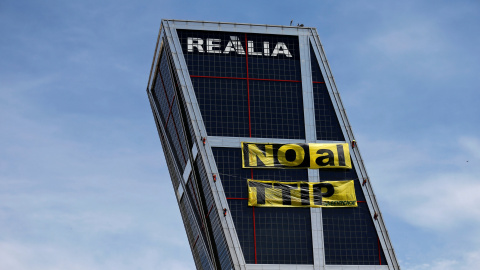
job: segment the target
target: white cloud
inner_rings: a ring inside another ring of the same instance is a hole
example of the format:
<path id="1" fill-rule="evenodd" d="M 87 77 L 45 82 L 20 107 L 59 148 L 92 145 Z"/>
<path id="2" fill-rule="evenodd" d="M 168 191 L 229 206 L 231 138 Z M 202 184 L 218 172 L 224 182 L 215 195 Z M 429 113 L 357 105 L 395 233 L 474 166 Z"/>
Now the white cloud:
<path id="1" fill-rule="evenodd" d="M 0 179 L 0 230 L 2 234 L 0 241 L 0 269 L 16 270 L 35 269 L 191 269 L 193 260 L 163 157 L 152 119 L 127 119 L 120 120 L 110 117 L 66 114 L 62 115 L 46 115 L 42 105 L 27 95 L 49 86 L 57 77 L 53 76 L 0 86 L 1 101 L 0 112 L 3 127 L 0 131 Z M 135 130 L 135 125 L 142 121 L 150 125 L 152 133 L 144 137 L 145 130 Z M 85 131 L 83 127 L 87 129 L 86 134 L 91 138 L 84 138 L 71 130 Z M 148 140 L 136 141 L 137 137 Z"/>
<path id="2" fill-rule="evenodd" d="M 467 152 L 472 155 L 474 159 L 480 160 L 480 141 L 478 138 L 474 137 L 463 136 L 459 138 L 459 143 L 462 148 Z"/>
<path id="3" fill-rule="evenodd" d="M 397 28 L 389 28 L 389 30 L 385 32 L 381 32 L 369 40 L 369 45 L 377 48 L 381 52 L 388 54 L 401 55 L 409 53 L 430 53 L 433 51 L 438 51 L 444 42 L 439 38 L 438 27 L 429 22 L 425 21 L 416 22 L 402 25 Z M 433 46 L 433 44 L 437 44 L 437 46 Z"/>
<path id="4" fill-rule="evenodd" d="M 374 187 L 379 188 L 377 195 L 381 200 L 385 201 L 393 214 L 397 215 L 412 225 L 439 231 L 451 230 L 460 228 L 464 225 L 474 223 L 480 225 L 480 208 L 476 207 L 480 204 L 480 166 L 480 156 L 476 150 L 480 151 L 480 139 L 473 137 L 461 137 L 449 147 L 432 144 L 428 145 L 420 142 L 372 142 L 366 141 L 368 152 L 373 151 L 369 156 L 373 157 L 374 163 L 370 171 Z M 458 151 L 451 152 L 452 147 Z"/>
<path id="5" fill-rule="evenodd" d="M 475 251 L 466 253 L 459 257 L 454 259 L 444 258 L 438 259 L 429 263 L 426 263 L 418 265 L 411 265 L 407 264 L 401 269 L 408 270 L 468 270 L 477 269 L 480 264 L 480 251 Z"/>
<path id="6" fill-rule="evenodd" d="M 138 252 L 139 256 L 123 256 L 120 254 L 108 254 L 100 257 L 95 254 L 96 247 L 91 247 L 92 250 L 85 250 L 65 249 L 64 247 L 44 244 L 33 244 L 14 242 L 8 242 L 2 241 L 0 244 L 0 269 L 17 270 L 63 270 L 67 269 L 76 270 L 107 270 L 156 269 L 174 269 L 183 270 L 192 269 L 190 260 L 177 260 L 160 253 L 154 248 L 145 248 Z"/>
<path id="7" fill-rule="evenodd" d="M 480 208 L 475 206 L 480 205 L 480 182 L 477 176 L 470 175 L 465 173 L 448 173 L 450 174 L 435 175 L 430 178 L 416 184 L 410 182 L 410 188 L 403 188 L 396 196 L 402 196 L 404 211 L 398 209 L 405 220 L 412 224 L 424 227 L 443 231 L 455 228 L 461 228 L 463 224 L 468 224 L 472 222 L 480 224 Z"/>
<path id="8" fill-rule="evenodd" d="M 425 141 L 370 141 L 360 136 L 359 140 L 369 174 L 383 213 L 387 217 L 386 224 L 397 228 L 391 236 L 397 239 L 393 243 L 401 259 L 402 269 L 413 270 L 458 270 L 477 269 L 480 264 L 480 207 L 480 154 L 480 138 L 473 136 L 461 136 L 456 139 Z M 392 220 L 397 221 L 396 225 Z"/>

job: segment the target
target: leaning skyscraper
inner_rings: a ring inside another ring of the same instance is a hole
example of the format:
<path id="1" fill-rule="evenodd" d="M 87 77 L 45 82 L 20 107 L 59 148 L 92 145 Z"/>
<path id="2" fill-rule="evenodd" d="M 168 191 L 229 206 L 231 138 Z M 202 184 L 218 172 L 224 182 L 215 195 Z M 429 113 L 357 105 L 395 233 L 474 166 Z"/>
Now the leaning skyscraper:
<path id="1" fill-rule="evenodd" d="M 199 269 L 400 269 L 368 176 L 317 33 L 315 28 L 173 20 L 162 20 L 147 89 L 149 99 L 197 270 Z"/>

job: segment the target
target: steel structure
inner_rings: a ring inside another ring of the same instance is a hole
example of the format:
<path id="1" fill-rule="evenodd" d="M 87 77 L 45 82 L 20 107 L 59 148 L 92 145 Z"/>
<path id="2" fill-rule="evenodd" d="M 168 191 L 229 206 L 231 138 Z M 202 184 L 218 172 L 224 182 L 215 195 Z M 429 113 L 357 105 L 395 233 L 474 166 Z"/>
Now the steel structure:
<path id="1" fill-rule="evenodd" d="M 321 43 L 315 28 L 176 20 L 162 20 L 147 88 L 147 92 L 197 269 L 379 269 L 400 269 L 369 179 Z M 327 180 L 354 179 L 358 208 L 260 208 L 247 206 L 247 178 L 262 180 L 319 182 Z M 324 170 L 320 169 L 287 169 L 281 170 L 241 169 L 241 142 L 290 143 L 349 142 L 353 169 Z"/>

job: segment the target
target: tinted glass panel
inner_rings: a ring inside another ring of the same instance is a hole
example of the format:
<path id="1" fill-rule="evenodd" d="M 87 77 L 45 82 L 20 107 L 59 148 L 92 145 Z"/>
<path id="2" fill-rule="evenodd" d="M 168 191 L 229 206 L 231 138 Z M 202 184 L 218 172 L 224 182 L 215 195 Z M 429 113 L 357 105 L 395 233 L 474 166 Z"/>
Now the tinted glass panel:
<path id="1" fill-rule="evenodd" d="M 321 82 L 325 82 L 324 78 L 319 65 L 317 61 L 316 55 L 311 46 L 310 48 L 310 54 L 311 60 L 312 80 L 315 83 Z"/>
<path id="2" fill-rule="evenodd" d="M 375 228 L 366 203 L 358 203 L 358 208 L 346 208 L 324 209 L 322 213 L 324 226 L 325 256 L 326 264 L 361 265 L 379 265 L 381 258 L 382 264 L 386 264 L 385 258 L 380 246 Z"/>
<path id="3" fill-rule="evenodd" d="M 269 208 L 255 207 L 255 220 L 257 251 L 257 262 L 265 264 L 313 264 L 312 238 L 310 212 L 310 208 Z"/>
<path id="4" fill-rule="evenodd" d="M 200 178 L 203 194 L 205 201 L 207 210 L 205 210 L 207 219 L 207 222 L 209 222 L 212 230 L 211 232 L 213 237 L 216 250 L 219 261 L 222 266 L 222 269 L 230 269 L 232 264 L 230 255 L 224 235 L 224 232 L 222 228 L 217 209 L 215 209 L 213 196 L 205 168 L 201 157 L 198 157 L 196 161 L 196 166 L 198 169 L 198 174 Z"/>
<path id="5" fill-rule="evenodd" d="M 175 191 L 177 190 L 181 180 L 178 178 L 180 177 L 176 172 L 173 163 L 175 162 L 173 158 L 170 154 L 170 153 L 166 151 L 167 143 L 165 136 L 159 130 L 159 135 L 162 145 L 164 148 L 164 152 L 165 158 L 167 165 L 174 189 Z M 154 113 L 155 120 L 159 126 L 159 122 L 158 119 Z"/>
<path id="6" fill-rule="evenodd" d="M 347 170 L 319 170 L 321 181 L 338 180 L 354 180 L 358 207 L 354 208 L 323 208 L 322 214 L 324 234 L 325 259 L 327 264 L 362 265 L 378 265 L 381 258 L 382 264 L 386 263 L 383 252 L 379 246 L 378 239 L 371 215 L 369 212 L 361 184 L 363 180 L 359 180 L 354 168 Z"/>
<path id="7" fill-rule="evenodd" d="M 312 71 L 313 89 L 314 97 L 315 117 L 317 140 L 324 140 L 343 141 L 345 140 L 330 97 L 321 72 L 320 68 L 312 48 L 311 50 L 311 63 Z"/>
<path id="8" fill-rule="evenodd" d="M 167 42 L 165 42 L 165 44 L 161 57 L 159 68 L 161 75 L 161 81 L 162 85 L 166 91 L 167 93 L 168 98 L 168 102 L 171 103 L 175 94 L 173 78 L 172 69 L 169 63 L 169 58 L 171 53 Z"/>
<path id="9" fill-rule="evenodd" d="M 189 238 L 190 243 L 192 243 L 192 251 L 197 267 L 201 269 L 213 269 L 213 263 L 209 255 L 205 245 L 204 237 L 201 236 L 201 231 L 196 222 L 195 215 L 193 214 L 193 210 L 192 206 L 189 202 L 189 200 L 182 199 L 180 203 L 180 208 L 184 222 L 186 225 L 187 235 Z"/>
<path id="10" fill-rule="evenodd" d="M 234 223 L 235 227 L 246 263 L 251 264 L 255 264 L 254 232 L 253 221 L 253 213 L 252 208 L 247 206 L 247 200 L 237 200 L 229 199 L 228 203 Z"/>
<path id="11" fill-rule="evenodd" d="M 181 149 L 183 153 L 182 157 L 185 157 L 185 160 L 189 158 L 188 154 L 188 150 L 189 146 L 186 139 L 185 128 L 183 124 L 183 122 L 181 118 L 181 114 L 178 107 L 179 106 L 178 101 L 175 101 L 172 107 L 171 112 L 171 118 L 173 118 L 169 121 L 174 121 L 175 123 L 175 127 L 177 128 L 176 133 L 178 133 L 178 138 L 181 146 L 180 150 Z M 182 172 L 184 168 L 185 167 L 182 167 Z"/>
<path id="12" fill-rule="evenodd" d="M 314 84 L 313 87 L 314 95 L 315 117 L 316 128 L 317 136 L 317 140 L 323 140 L 344 141 L 344 137 L 338 120 L 329 94 L 327 88 L 324 84 Z"/>
<path id="13" fill-rule="evenodd" d="M 263 81 L 250 81 L 251 124 L 252 130 L 252 137 L 276 138 L 293 139 L 305 139 L 305 129 L 303 109 L 303 100 L 301 83 L 289 82 Z"/>
<path id="14" fill-rule="evenodd" d="M 170 71 L 171 69 L 168 59 L 170 52 L 168 48 L 168 44 L 165 44 L 160 59 L 160 63 L 155 82 L 153 94 L 155 105 L 160 115 L 160 124 L 163 125 L 166 130 L 166 138 L 172 148 L 173 155 L 179 169 L 183 171 L 186 164 L 186 160 L 188 156 L 188 150 L 183 126 L 178 108 L 178 101 L 176 95 L 175 82 L 173 81 L 174 77 Z"/>
<path id="15" fill-rule="evenodd" d="M 202 115 L 206 129 L 209 136 L 239 136 L 249 137 L 248 114 L 248 94 L 246 88 L 246 81 L 242 80 L 236 80 L 209 78 L 192 78 L 192 81 L 197 99 Z"/>
<path id="16" fill-rule="evenodd" d="M 167 130 L 171 145 L 173 145 L 174 153 L 178 162 L 178 166 L 181 171 L 183 171 L 184 166 L 185 168 L 187 156 L 184 155 L 183 146 L 180 142 L 180 140 L 177 127 L 175 121 L 174 121 L 170 118 L 171 119 L 167 119 Z"/>
<path id="17" fill-rule="evenodd" d="M 251 178 L 258 180 L 299 181 L 308 181 L 308 175 L 307 170 L 281 170 L 241 169 L 241 150 L 237 148 L 213 148 L 214 155 L 232 216 L 244 255 L 247 263 L 255 263 L 255 242 L 257 247 L 257 264 L 313 264 L 310 209 L 306 208 L 267 208 L 249 207 L 246 198 L 248 197 L 246 179 Z M 252 220 L 255 215 L 255 226 Z"/>
<path id="18" fill-rule="evenodd" d="M 154 97 L 158 104 L 157 108 L 162 117 L 163 120 L 166 120 L 168 116 L 170 104 L 168 100 L 166 91 L 163 86 L 161 73 L 157 71 L 157 75 L 156 79 L 153 93 Z"/>

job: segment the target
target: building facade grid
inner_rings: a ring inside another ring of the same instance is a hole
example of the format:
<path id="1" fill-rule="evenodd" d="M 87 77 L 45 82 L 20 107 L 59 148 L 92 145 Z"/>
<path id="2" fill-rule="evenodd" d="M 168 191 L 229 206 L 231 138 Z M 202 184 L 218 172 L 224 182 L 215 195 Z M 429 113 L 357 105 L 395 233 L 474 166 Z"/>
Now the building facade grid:
<path id="1" fill-rule="evenodd" d="M 239 160 L 239 141 L 298 142 L 322 142 L 337 141 L 350 143 L 354 138 L 316 31 L 311 28 L 163 20 L 156 48 L 147 90 L 158 129 L 194 258 L 197 269 L 333 269 L 337 266 L 354 269 L 399 269 L 394 253 L 369 181 L 357 147 L 350 147 L 354 170 L 276 170 L 242 169 Z M 295 181 L 354 180 L 359 207 L 343 209 L 273 208 L 246 207 L 246 182 L 248 178 L 260 180 Z M 211 53 L 189 50 L 188 41 L 192 37 L 211 41 Z M 278 42 L 283 42 L 289 50 L 290 57 L 269 57 Z M 243 46 L 243 55 L 237 46 L 231 57 L 226 57 L 219 47 L 228 48 L 228 43 Z M 188 177 L 186 181 L 179 180 L 177 175 Z M 193 157 L 191 149 L 198 151 Z"/>

